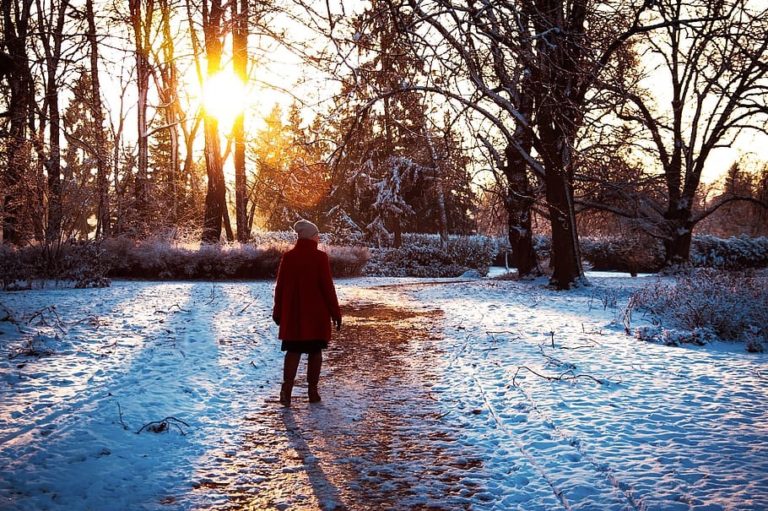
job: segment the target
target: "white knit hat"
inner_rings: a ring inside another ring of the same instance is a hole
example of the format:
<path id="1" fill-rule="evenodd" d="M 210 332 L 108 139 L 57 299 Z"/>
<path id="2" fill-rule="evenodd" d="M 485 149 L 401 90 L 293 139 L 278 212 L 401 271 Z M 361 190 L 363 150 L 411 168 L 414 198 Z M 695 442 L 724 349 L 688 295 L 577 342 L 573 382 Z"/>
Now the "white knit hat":
<path id="1" fill-rule="evenodd" d="M 304 219 L 297 221 L 293 226 L 294 231 L 297 233 L 299 239 L 310 239 L 315 235 L 319 234 L 319 230 L 317 226 L 313 223 Z"/>

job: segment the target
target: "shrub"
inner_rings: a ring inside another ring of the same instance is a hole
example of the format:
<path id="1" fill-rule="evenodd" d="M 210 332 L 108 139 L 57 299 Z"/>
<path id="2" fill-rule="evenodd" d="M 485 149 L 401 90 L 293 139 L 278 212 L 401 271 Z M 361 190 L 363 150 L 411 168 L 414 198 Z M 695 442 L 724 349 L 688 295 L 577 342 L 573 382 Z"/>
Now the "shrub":
<path id="1" fill-rule="evenodd" d="M 702 343 L 715 336 L 724 340 L 749 342 L 754 346 L 756 338 L 763 343 L 768 341 L 768 275 L 751 272 L 727 272 L 709 269 L 699 269 L 685 275 L 678 276 L 672 285 L 660 282 L 636 292 L 630 299 L 629 310 L 638 309 L 649 313 L 654 322 L 667 327 L 666 334 L 662 330 L 663 341 L 673 344 L 680 344 L 687 336 L 693 342 Z M 637 334 L 649 338 L 657 337 L 645 331 Z M 683 330 L 683 334 L 677 333 L 676 330 Z"/>
<path id="2" fill-rule="evenodd" d="M 67 243 L 47 245 L 35 244 L 19 248 L 6 245 L 0 246 L 0 286 L 5 290 L 28 289 L 36 281 L 53 280 L 67 282 L 77 288 L 109 286 L 109 282 L 107 278 L 108 264 L 102 244 L 93 242 L 67 242 Z"/>
<path id="3" fill-rule="evenodd" d="M 328 246 L 326 248 L 330 262 L 333 276 L 358 276 L 362 274 L 363 269 L 370 259 L 370 253 L 367 247 L 350 247 Z"/>
<path id="4" fill-rule="evenodd" d="M 661 241 L 647 236 L 638 236 L 632 237 L 616 236 L 614 237 L 580 237 L 580 247 L 583 259 L 595 271 L 623 271 L 633 273 L 649 273 L 661 271 L 664 264 L 664 248 Z M 691 266 L 735 270 L 768 267 L 768 238 L 764 237 L 753 238 L 746 236 L 733 237 L 724 239 L 708 235 L 697 235 L 692 238 L 690 260 Z M 550 237 L 537 235 L 534 239 L 534 246 L 540 261 L 549 257 L 551 242 Z M 509 249 L 505 240 L 499 239 L 500 250 Z M 503 265 L 503 253 L 496 259 L 496 264 Z"/>
<path id="5" fill-rule="evenodd" d="M 579 241 L 583 259 L 589 263 L 594 271 L 622 271 L 634 274 L 639 273 L 657 272 L 663 266 L 664 260 L 663 246 L 660 241 L 647 237 L 602 237 L 598 238 L 583 238 Z"/>
<path id="6" fill-rule="evenodd" d="M 156 279 L 211 279 L 248 278 L 255 279 L 275 277 L 281 256 L 292 244 L 276 242 L 281 238 L 277 236 L 269 238 L 268 244 L 261 246 L 235 243 L 224 245 L 178 246 L 166 240 L 154 239 L 141 242 L 120 239 L 112 240 L 107 244 L 111 266 L 110 275 L 117 277 Z M 338 277 L 359 275 L 368 258 L 367 249 L 347 247 L 332 247 L 326 247 L 334 275 Z"/>
<path id="7" fill-rule="evenodd" d="M 404 234 L 403 239 L 403 247 L 396 248 L 371 249 L 372 257 L 364 272 L 369 275 L 397 277 L 458 277 L 468 270 L 473 269 L 484 275 L 492 262 L 497 250 L 497 244 L 492 238 L 481 236 L 450 236 L 444 247 L 438 235 L 418 234 Z"/>
<path id="8" fill-rule="evenodd" d="M 691 262 L 694 267 L 708 267 L 732 270 L 742 270 L 750 268 L 763 268 L 768 266 L 768 237 L 755 237 L 741 236 L 724 239 L 708 235 L 694 236 L 691 249 Z"/>

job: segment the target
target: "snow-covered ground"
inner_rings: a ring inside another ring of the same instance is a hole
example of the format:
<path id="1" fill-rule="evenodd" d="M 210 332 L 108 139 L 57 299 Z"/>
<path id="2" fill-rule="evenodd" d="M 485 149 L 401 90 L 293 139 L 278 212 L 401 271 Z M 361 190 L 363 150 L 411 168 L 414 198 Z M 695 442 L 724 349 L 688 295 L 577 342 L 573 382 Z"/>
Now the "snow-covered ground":
<path id="1" fill-rule="evenodd" d="M 478 280 L 352 279 L 336 282 L 346 315 L 342 334 L 327 352 L 321 383 L 322 404 L 307 404 L 301 366 L 292 409 L 281 409 L 275 398 L 281 378 L 281 354 L 270 317 L 272 282 L 114 282 L 111 288 L 0 293 L 0 508 L 25 510 L 248 509 L 705 510 L 768 509 L 768 355 L 747 354 L 741 346 L 717 344 L 696 348 L 676 348 L 640 342 L 625 334 L 619 312 L 632 290 L 656 278 L 593 274 L 592 286 L 567 293 L 548 290 L 539 282 Z"/>

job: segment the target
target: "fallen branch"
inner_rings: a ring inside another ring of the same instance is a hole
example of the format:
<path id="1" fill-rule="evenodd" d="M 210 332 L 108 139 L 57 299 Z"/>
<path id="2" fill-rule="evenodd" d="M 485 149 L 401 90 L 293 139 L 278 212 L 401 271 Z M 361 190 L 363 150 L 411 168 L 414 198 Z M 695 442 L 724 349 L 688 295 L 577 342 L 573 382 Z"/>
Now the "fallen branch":
<path id="1" fill-rule="evenodd" d="M 543 345 L 539 345 L 539 350 L 542 356 L 544 356 L 549 362 L 558 367 L 566 367 L 572 370 L 576 370 L 576 365 L 572 363 L 568 362 L 564 362 L 560 360 L 553 356 L 546 354 L 543 349 Z"/>
<path id="2" fill-rule="evenodd" d="M 524 369 L 539 377 L 548 381 L 568 381 L 583 378 L 589 379 L 599 384 L 605 384 L 605 381 L 586 374 L 576 374 L 570 369 L 565 371 L 557 376 L 552 376 L 544 375 L 526 366 L 518 366 L 518 367 L 513 377 L 512 385 L 518 387 L 516 379 L 520 371 Z"/>
<path id="3" fill-rule="evenodd" d="M 66 330 L 61 326 L 63 322 L 61 320 L 54 305 L 48 306 L 34 312 L 26 321 L 28 325 L 31 325 L 33 320 L 39 317 L 38 325 L 58 328 L 62 333 L 66 335 Z M 54 316 L 53 325 L 49 324 L 45 316 L 46 313 L 50 313 Z"/>
<path id="4" fill-rule="evenodd" d="M 139 429 L 135 434 L 139 434 L 146 429 L 148 431 L 156 433 L 167 432 L 169 431 L 171 426 L 175 426 L 183 437 L 186 433 L 179 424 L 189 427 L 187 423 L 174 417 L 170 416 L 158 421 L 154 421 L 146 424 Z"/>

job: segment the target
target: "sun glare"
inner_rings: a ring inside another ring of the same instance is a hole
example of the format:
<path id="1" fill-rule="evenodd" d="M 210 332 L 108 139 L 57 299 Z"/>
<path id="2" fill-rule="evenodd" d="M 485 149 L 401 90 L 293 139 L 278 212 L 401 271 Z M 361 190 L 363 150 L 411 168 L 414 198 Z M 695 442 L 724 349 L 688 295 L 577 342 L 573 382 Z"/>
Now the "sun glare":
<path id="1" fill-rule="evenodd" d="M 202 101 L 206 114 L 211 115 L 217 119 L 223 128 L 227 129 L 232 126 L 236 117 L 244 110 L 247 104 L 247 88 L 233 72 L 223 71 L 207 79 L 204 84 L 202 94 Z"/>

